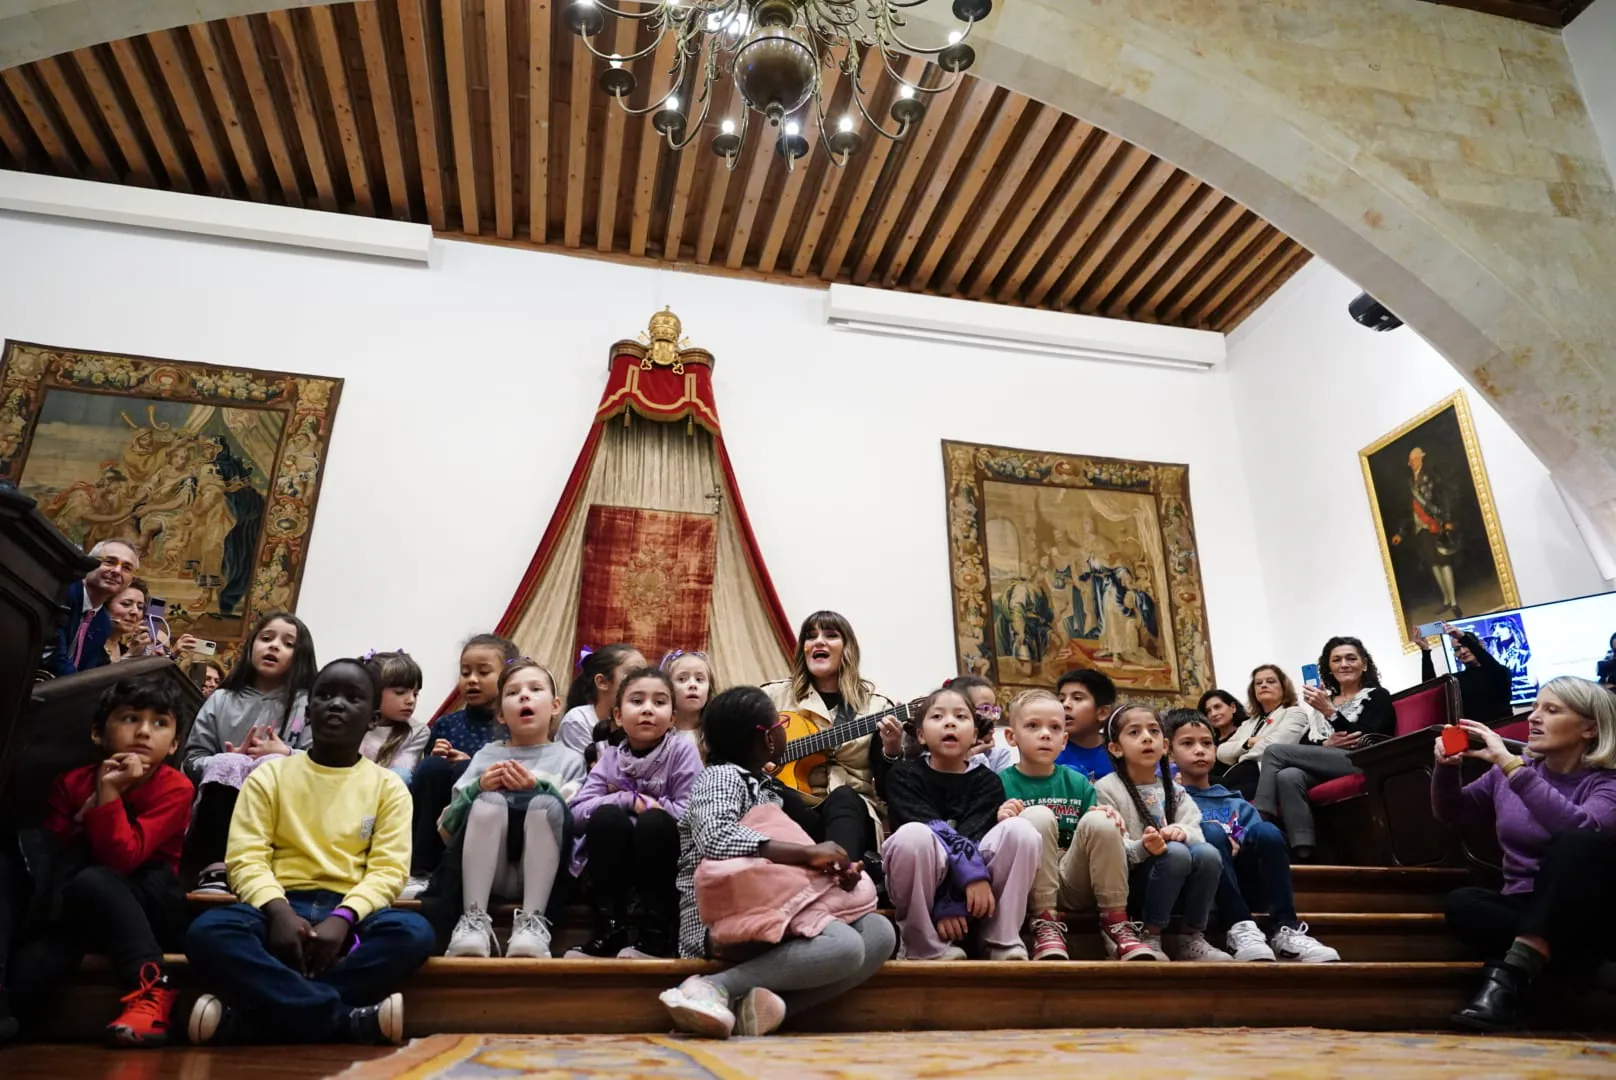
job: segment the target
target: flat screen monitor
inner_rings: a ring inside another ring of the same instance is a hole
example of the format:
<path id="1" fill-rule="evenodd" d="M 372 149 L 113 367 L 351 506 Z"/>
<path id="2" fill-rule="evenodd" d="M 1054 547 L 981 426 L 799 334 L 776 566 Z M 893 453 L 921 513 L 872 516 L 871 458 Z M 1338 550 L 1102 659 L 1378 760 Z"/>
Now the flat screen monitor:
<path id="1" fill-rule="evenodd" d="M 1534 702 L 1540 685 L 1563 674 L 1595 679 L 1598 665 L 1609 653 L 1611 636 L 1616 633 L 1616 592 L 1612 592 L 1451 620 L 1454 627 L 1476 634 L 1490 652 L 1513 671 L 1511 704 L 1518 707 Z M 1442 643 L 1450 672 L 1459 670 L 1451 639 L 1444 637 Z"/>

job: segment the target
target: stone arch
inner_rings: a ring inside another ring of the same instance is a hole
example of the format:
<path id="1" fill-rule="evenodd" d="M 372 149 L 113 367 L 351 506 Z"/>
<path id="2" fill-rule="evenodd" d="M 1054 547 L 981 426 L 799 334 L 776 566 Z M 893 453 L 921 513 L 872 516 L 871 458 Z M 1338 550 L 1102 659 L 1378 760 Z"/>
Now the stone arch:
<path id="1" fill-rule="evenodd" d="M 1001 0 L 992 16 L 972 32 L 977 75 L 1092 121 L 1192 172 L 1256 210 L 1381 299 L 1433 345 L 1489 400 L 1579 501 L 1610 549 L 1616 550 L 1616 308 L 1604 294 L 1616 276 L 1616 196 L 1558 35 L 1542 28 L 1413 0 L 1295 0 L 1281 7 L 1267 0 Z M 23 0 L 23 10 L 0 17 L 0 67 L 162 27 L 301 4 L 291 0 Z M 954 25 L 943 2 L 911 11 L 906 35 L 917 43 L 936 42 Z"/>

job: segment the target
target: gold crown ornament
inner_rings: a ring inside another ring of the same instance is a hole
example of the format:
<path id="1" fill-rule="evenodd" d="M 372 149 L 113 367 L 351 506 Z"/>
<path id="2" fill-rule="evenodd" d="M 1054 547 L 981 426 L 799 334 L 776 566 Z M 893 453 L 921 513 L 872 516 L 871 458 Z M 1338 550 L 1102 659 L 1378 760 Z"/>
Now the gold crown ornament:
<path id="1" fill-rule="evenodd" d="M 655 313 L 650 318 L 648 332 L 640 334 L 640 342 L 647 347 L 646 355 L 642 358 L 640 366 L 642 370 L 650 370 L 655 366 L 671 368 L 674 375 L 684 374 L 684 365 L 681 351 L 689 345 L 688 339 L 681 337 L 682 321 L 666 306 L 663 311 Z"/>

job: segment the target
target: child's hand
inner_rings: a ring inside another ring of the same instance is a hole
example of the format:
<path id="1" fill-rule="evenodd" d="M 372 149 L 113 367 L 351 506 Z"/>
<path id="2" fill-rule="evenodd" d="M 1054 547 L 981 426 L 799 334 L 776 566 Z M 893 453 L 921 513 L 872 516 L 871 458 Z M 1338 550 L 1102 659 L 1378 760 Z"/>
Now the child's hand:
<path id="1" fill-rule="evenodd" d="M 265 735 L 255 743 L 250 743 L 245 752 L 256 758 L 272 755 L 288 755 L 292 753 L 291 747 L 277 735 L 270 733 L 267 728 Z"/>
<path id="2" fill-rule="evenodd" d="M 145 762 L 135 754 L 119 753 L 103 761 L 98 774 L 99 802 L 106 803 L 119 798 L 145 775 L 146 769 Z"/>
<path id="3" fill-rule="evenodd" d="M 852 862 L 837 875 L 837 885 L 845 891 L 852 891 L 857 885 L 863 873 L 863 862 Z"/>
<path id="4" fill-rule="evenodd" d="M 1240 841 L 1231 836 L 1229 840 L 1231 851 L 1231 857 L 1238 856 L 1241 849 L 1241 845 Z"/>
<path id="5" fill-rule="evenodd" d="M 964 916 L 951 916 L 936 922 L 936 927 L 939 938 L 948 942 L 963 940 L 969 932 L 969 922 Z"/>
<path id="6" fill-rule="evenodd" d="M 840 875 L 845 872 L 851 861 L 843 848 L 838 844 L 826 841 L 803 849 L 805 854 L 801 865 L 827 874 Z"/>
<path id="7" fill-rule="evenodd" d="M 497 762 L 482 773 L 479 779 L 479 787 L 484 792 L 506 790 L 505 775 L 506 762 Z"/>
<path id="8" fill-rule="evenodd" d="M 967 885 L 965 892 L 965 901 L 969 915 L 976 918 L 990 918 L 995 910 L 995 901 L 989 880 L 980 880 Z"/>
<path id="9" fill-rule="evenodd" d="M 1167 841 L 1154 826 L 1147 826 L 1142 835 L 1142 842 L 1148 853 L 1152 855 L 1159 855 L 1166 850 Z"/>
<path id="10" fill-rule="evenodd" d="M 1104 803 L 1095 805 L 1089 813 L 1099 813 L 1110 819 L 1119 830 L 1126 832 L 1126 825 L 1121 815 L 1114 807 Z"/>
<path id="11" fill-rule="evenodd" d="M 342 957 L 342 948 L 348 938 L 351 928 L 347 921 L 337 916 L 329 916 L 311 929 L 304 947 L 304 959 L 308 969 L 307 974 L 312 978 L 316 978 L 335 964 Z"/>
<path id="12" fill-rule="evenodd" d="M 1001 822 L 1020 815 L 1025 809 L 1024 804 L 1021 800 L 1013 799 L 1007 799 L 1000 807 L 997 813 L 997 821 Z"/>
<path id="13" fill-rule="evenodd" d="M 453 760 L 451 756 L 455 751 L 453 746 L 448 739 L 439 738 L 433 741 L 430 753 L 433 756 L 449 758 Z"/>
<path id="14" fill-rule="evenodd" d="M 1182 826 L 1175 824 L 1171 824 L 1166 826 L 1160 830 L 1160 834 L 1164 840 L 1171 842 L 1188 843 L 1188 838 L 1187 833 Z"/>
<path id="15" fill-rule="evenodd" d="M 305 946 L 314 932 L 309 923 L 295 912 L 285 900 L 272 901 L 264 907 L 270 918 L 266 944 L 269 951 L 289 967 L 301 974 L 308 975 Z"/>
<path id="16" fill-rule="evenodd" d="M 515 792 L 524 792 L 532 790 L 538 784 L 538 778 L 522 764 L 514 761 L 505 762 L 506 789 Z"/>

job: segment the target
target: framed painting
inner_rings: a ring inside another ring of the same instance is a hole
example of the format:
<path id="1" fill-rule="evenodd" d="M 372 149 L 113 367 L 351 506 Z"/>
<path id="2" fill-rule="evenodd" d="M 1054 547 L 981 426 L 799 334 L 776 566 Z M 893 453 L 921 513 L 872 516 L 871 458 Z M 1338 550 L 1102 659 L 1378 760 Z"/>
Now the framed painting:
<path id="1" fill-rule="evenodd" d="M 1520 601 L 1465 395 L 1462 390 L 1436 404 L 1360 451 L 1359 456 L 1399 631 L 1407 653 L 1417 649 L 1415 626 L 1520 606 Z"/>
<path id="2" fill-rule="evenodd" d="M 342 380 L 87 351 L 8 341 L 0 358 L 0 476 L 36 499 L 42 510 L 71 540 L 88 548 L 102 539 L 122 539 L 136 547 L 150 595 L 165 600 L 170 630 L 217 642 L 219 657 L 228 665 L 261 613 L 295 607 Z"/>
<path id="3" fill-rule="evenodd" d="M 1028 687 L 1050 688 L 1064 670 L 1093 667 L 1111 677 L 1122 694 L 1161 706 L 1196 703 L 1215 684 L 1188 486 L 1188 466 L 984 446 L 943 441 L 950 563 L 958 669 L 991 678 L 1005 702 Z"/>

